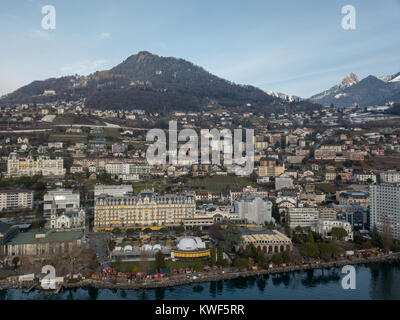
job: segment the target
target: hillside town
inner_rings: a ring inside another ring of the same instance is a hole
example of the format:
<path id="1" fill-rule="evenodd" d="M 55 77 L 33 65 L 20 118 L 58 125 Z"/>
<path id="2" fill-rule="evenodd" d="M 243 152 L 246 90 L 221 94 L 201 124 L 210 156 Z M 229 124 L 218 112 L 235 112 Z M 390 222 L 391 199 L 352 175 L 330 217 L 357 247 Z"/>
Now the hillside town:
<path id="1" fill-rule="evenodd" d="M 0 107 L 0 169 L 0 286 L 43 279 L 42 266 L 54 265 L 59 283 L 65 285 L 77 283 L 89 279 L 113 285 L 120 283 L 142 283 L 175 279 L 195 279 L 210 273 L 215 277 L 234 273 L 304 267 L 326 263 L 338 263 L 381 256 L 386 257 L 400 251 L 400 135 L 399 116 L 392 114 L 390 105 L 382 106 L 338 108 L 332 105 L 315 110 L 259 114 L 253 112 L 250 104 L 245 113 L 212 105 L 200 111 L 175 111 L 167 113 L 152 113 L 142 110 L 116 111 L 87 108 L 83 100 L 42 104 L 23 104 Z M 223 160 L 220 164 L 206 163 L 151 164 L 145 156 L 151 143 L 146 138 L 147 131 L 152 128 L 167 130 L 170 121 L 176 121 L 179 129 L 254 129 L 254 169 L 250 175 L 239 175 L 229 171 Z M 46 90 L 42 95 L 55 95 Z"/>

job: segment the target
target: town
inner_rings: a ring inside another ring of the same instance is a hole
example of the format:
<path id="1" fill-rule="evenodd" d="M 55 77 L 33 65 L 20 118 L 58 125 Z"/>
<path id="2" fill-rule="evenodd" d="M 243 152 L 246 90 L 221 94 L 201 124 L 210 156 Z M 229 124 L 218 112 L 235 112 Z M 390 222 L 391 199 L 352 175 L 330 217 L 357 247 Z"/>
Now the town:
<path id="1" fill-rule="evenodd" d="M 103 110 L 85 107 L 85 100 L 69 101 L 60 100 L 54 103 L 8 105 L 0 108 L 1 165 L 0 198 L 0 287 L 31 286 L 46 277 L 41 271 L 44 265 L 54 266 L 59 287 L 91 285 L 102 287 L 129 286 L 133 288 L 150 286 L 168 286 L 200 280 L 229 278 L 243 274 L 307 269 L 324 265 L 341 265 L 376 259 L 396 258 L 400 248 L 400 117 L 391 111 L 397 106 L 345 107 L 326 106 L 305 111 L 253 114 L 251 105 L 243 112 L 212 105 L 201 111 L 172 111 L 165 113 L 153 113 L 143 110 Z M 146 141 L 146 132 L 152 128 L 167 129 L 169 120 L 177 121 L 178 129 L 191 129 L 199 133 L 201 129 L 254 129 L 254 171 L 248 176 L 229 171 L 225 164 L 199 163 L 153 164 L 146 159 L 146 150 L 152 142 Z M 43 96 L 54 96 L 56 91 L 43 91 Z"/>

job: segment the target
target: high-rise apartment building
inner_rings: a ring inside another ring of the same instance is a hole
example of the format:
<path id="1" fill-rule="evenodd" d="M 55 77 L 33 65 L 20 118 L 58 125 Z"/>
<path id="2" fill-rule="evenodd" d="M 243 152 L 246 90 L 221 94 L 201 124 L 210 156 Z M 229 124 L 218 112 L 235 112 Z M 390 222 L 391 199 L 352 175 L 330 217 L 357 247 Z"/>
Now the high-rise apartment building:
<path id="1" fill-rule="evenodd" d="M 392 232 L 392 236 L 397 239 L 400 239 L 400 185 L 386 184 L 382 184 L 380 185 L 376 185 L 370 186 L 370 196 L 371 200 L 370 209 L 370 224 L 372 229 L 374 225 L 377 227 L 378 232 L 383 232 L 385 228 L 385 224 L 388 223 Z"/>

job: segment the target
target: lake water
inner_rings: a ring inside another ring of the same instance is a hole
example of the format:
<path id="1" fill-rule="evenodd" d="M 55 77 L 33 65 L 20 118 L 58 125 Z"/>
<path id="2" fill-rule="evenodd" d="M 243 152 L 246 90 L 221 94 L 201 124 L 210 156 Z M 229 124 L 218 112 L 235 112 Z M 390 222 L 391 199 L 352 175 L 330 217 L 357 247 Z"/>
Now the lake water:
<path id="1" fill-rule="evenodd" d="M 393 264 L 376 263 L 356 267 L 356 290 L 344 290 L 341 285 L 342 278 L 341 269 L 334 268 L 327 270 L 319 270 L 290 273 L 278 275 L 269 275 L 189 285 L 160 289 L 133 290 L 87 289 L 80 289 L 66 290 L 58 295 L 46 296 L 39 291 L 24 293 L 20 290 L 12 289 L 0 291 L 0 300 L 40 299 L 83 300 L 146 300 L 150 299 L 165 300 L 207 300 L 211 299 L 244 300 L 304 299 L 308 300 L 329 299 L 346 299 L 400 299 L 400 263 Z"/>

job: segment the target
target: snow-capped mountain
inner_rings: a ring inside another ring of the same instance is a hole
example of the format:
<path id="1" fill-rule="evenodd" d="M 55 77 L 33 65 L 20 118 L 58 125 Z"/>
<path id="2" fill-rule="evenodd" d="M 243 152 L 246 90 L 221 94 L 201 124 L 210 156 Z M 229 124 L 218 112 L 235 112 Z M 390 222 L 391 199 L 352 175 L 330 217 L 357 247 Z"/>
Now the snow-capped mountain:
<path id="1" fill-rule="evenodd" d="M 309 98 L 314 102 L 326 105 L 334 104 L 336 106 L 341 106 L 362 105 L 360 106 L 383 104 L 393 101 L 397 101 L 400 94 L 400 73 L 393 76 L 386 76 L 379 79 L 371 75 L 365 78 L 360 81 L 355 73 L 351 73 L 346 76 L 340 84 L 334 86 L 330 89 Z"/>
<path id="2" fill-rule="evenodd" d="M 380 77 L 379 79 L 385 82 L 400 82 L 400 72 L 394 75 L 388 75 Z"/>
<path id="3" fill-rule="evenodd" d="M 303 99 L 297 96 L 289 95 L 275 91 L 267 91 L 266 93 L 271 96 L 282 99 L 283 100 L 289 102 L 297 102 L 303 100 Z"/>

